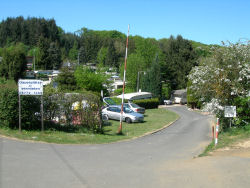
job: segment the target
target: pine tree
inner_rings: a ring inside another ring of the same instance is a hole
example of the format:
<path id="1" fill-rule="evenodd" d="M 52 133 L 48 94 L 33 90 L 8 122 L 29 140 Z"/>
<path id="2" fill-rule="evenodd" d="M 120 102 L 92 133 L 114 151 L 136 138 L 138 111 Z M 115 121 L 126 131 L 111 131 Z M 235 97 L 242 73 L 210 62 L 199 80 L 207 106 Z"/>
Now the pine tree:
<path id="1" fill-rule="evenodd" d="M 85 49 L 83 46 L 79 49 L 79 63 L 82 64 L 86 64 L 87 62 L 86 54 Z"/>
<path id="2" fill-rule="evenodd" d="M 59 69 L 59 68 L 61 64 L 61 52 L 59 48 L 56 44 L 57 43 L 52 42 L 50 45 L 50 48 L 48 49 L 49 57 L 50 64 L 46 67 L 49 69 Z"/>
<path id="3" fill-rule="evenodd" d="M 145 75 L 142 79 L 143 81 L 142 80 L 143 86 L 142 84 L 143 91 L 147 91 L 152 93 L 154 97 L 161 99 L 162 94 L 161 71 L 161 67 L 160 67 L 158 55 L 156 55 L 156 57 L 152 64 L 152 65 L 150 69 Z"/>
<path id="4" fill-rule="evenodd" d="M 50 46 L 49 44 L 49 40 L 45 38 L 43 36 L 39 38 L 38 46 L 39 48 L 40 54 L 40 58 L 37 64 L 38 68 L 39 68 L 46 70 L 49 66 L 50 68 L 49 63 L 50 65 L 49 56 L 49 52 L 48 50 Z"/>

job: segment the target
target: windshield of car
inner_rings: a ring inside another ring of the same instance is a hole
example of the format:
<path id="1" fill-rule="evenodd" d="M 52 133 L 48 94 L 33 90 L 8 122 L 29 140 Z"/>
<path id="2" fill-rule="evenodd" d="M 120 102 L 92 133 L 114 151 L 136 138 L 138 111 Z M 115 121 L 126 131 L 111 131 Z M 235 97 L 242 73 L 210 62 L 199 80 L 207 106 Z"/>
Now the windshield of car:
<path id="1" fill-rule="evenodd" d="M 132 113 L 133 111 L 129 108 L 124 107 L 123 109 L 125 110 L 122 110 L 126 113 Z"/>
<path id="2" fill-rule="evenodd" d="M 129 105 L 125 103 L 123 106 L 129 108 Z"/>
<path id="3" fill-rule="evenodd" d="M 140 107 L 136 104 L 132 103 L 129 104 L 134 108 L 138 108 Z"/>
<path id="4" fill-rule="evenodd" d="M 104 98 L 103 100 L 106 104 L 111 105 L 116 105 L 116 103 L 110 98 Z"/>

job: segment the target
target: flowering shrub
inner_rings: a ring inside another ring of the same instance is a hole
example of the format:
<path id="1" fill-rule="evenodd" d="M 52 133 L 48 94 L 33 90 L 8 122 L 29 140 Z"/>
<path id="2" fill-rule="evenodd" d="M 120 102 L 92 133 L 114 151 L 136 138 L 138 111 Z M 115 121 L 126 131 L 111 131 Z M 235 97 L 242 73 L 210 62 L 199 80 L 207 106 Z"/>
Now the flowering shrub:
<path id="1" fill-rule="evenodd" d="M 200 65 L 193 68 L 188 77 L 190 83 L 188 88 L 190 96 L 187 98 L 198 99 L 197 102 L 202 102 L 205 110 L 213 112 L 217 115 L 221 117 L 223 122 L 223 106 L 228 105 L 235 105 L 235 98 L 241 97 L 242 98 L 246 98 L 249 94 L 250 66 L 250 41 L 246 41 L 244 42 L 240 42 L 235 44 L 229 43 L 226 45 L 212 49 L 213 54 L 210 58 L 201 59 Z M 224 125 L 225 127 L 228 125 Z"/>

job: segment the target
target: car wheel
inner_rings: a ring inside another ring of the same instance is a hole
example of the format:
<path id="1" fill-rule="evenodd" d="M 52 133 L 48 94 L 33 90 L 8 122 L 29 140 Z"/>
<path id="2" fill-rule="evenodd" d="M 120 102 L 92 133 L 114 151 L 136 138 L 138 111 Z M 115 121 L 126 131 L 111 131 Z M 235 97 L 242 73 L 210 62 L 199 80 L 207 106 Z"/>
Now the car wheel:
<path id="1" fill-rule="evenodd" d="M 125 119 L 126 123 L 132 123 L 132 120 L 129 118 L 127 118 Z"/>
<path id="2" fill-rule="evenodd" d="M 107 121 L 109 120 L 108 114 L 107 116 L 106 114 L 102 116 L 105 117 L 103 119 Z"/>

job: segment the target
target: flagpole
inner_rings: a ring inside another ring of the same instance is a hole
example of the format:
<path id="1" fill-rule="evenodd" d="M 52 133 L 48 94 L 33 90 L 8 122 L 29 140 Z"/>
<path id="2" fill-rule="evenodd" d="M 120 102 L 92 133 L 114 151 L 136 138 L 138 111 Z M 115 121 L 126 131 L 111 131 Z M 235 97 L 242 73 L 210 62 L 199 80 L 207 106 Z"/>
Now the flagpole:
<path id="1" fill-rule="evenodd" d="M 124 97 L 125 84 L 126 76 L 127 59 L 128 47 L 129 30 L 129 28 L 130 28 L 128 24 L 128 30 L 126 44 L 125 60 L 124 67 L 124 72 L 123 81 L 123 85 L 122 100 L 121 110 L 120 117 L 120 125 L 118 130 L 118 134 L 121 134 L 122 132 L 122 125 L 123 113 Z"/>

